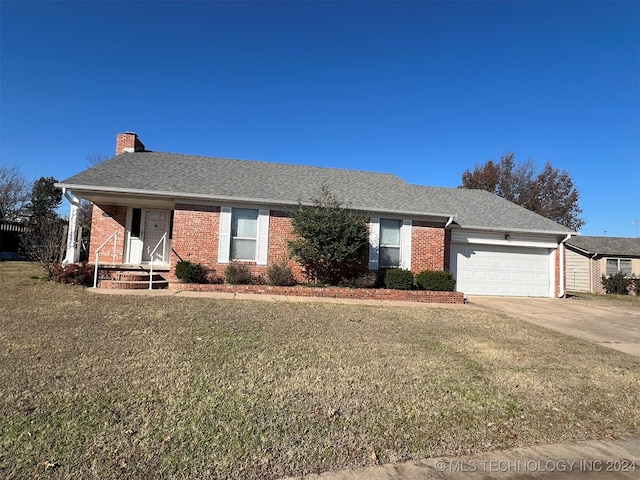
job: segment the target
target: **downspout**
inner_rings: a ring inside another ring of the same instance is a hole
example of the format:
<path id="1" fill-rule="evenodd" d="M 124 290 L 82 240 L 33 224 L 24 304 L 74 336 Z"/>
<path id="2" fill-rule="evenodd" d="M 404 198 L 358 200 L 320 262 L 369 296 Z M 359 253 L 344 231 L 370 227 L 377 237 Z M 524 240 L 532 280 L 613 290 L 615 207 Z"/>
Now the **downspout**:
<path id="1" fill-rule="evenodd" d="M 74 196 L 70 194 L 66 187 L 62 187 L 63 196 L 70 202 L 70 211 L 68 223 L 67 242 L 66 255 L 63 264 L 76 263 L 79 259 L 79 250 L 77 244 L 78 215 L 78 211 L 80 206 L 80 201 Z"/>
<path id="2" fill-rule="evenodd" d="M 566 284 L 565 273 L 564 263 L 565 261 L 565 257 L 564 253 L 566 246 L 564 245 L 567 240 L 571 238 L 572 234 L 567 234 L 565 238 L 560 242 L 560 259 L 559 263 L 560 273 L 560 288 L 558 297 L 563 298 L 566 294 L 566 289 L 565 282 Z"/>

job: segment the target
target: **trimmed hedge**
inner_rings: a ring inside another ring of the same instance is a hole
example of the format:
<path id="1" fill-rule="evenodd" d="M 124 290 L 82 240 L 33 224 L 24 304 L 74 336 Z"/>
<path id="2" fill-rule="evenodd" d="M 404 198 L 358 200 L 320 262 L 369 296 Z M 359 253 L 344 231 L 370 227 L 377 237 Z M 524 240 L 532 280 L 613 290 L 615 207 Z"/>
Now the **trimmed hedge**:
<path id="1" fill-rule="evenodd" d="M 201 264 L 182 260 L 177 263 L 175 269 L 175 274 L 178 279 L 187 283 L 208 283 L 207 274 L 207 269 Z"/>
<path id="2" fill-rule="evenodd" d="M 416 279 L 416 284 L 422 289 L 432 291 L 454 291 L 456 282 L 453 276 L 450 272 L 425 270 L 417 274 Z"/>
<path id="3" fill-rule="evenodd" d="M 385 271 L 384 282 L 385 286 L 390 289 L 408 290 L 412 289 L 413 285 L 414 279 L 413 273 L 409 270 L 398 268 L 393 268 Z"/>
<path id="4" fill-rule="evenodd" d="M 273 264 L 268 267 L 266 271 L 267 281 L 268 285 L 279 286 L 290 286 L 295 285 L 295 281 L 292 270 L 285 262 L 278 264 Z"/>

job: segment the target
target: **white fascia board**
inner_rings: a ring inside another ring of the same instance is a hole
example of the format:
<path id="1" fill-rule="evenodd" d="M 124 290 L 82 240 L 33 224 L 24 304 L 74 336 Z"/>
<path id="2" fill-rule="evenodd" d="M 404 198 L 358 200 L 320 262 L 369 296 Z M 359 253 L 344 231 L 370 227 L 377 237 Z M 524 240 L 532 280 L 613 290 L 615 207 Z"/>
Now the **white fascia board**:
<path id="1" fill-rule="evenodd" d="M 537 235 L 504 231 L 504 232 L 473 231 L 456 229 L 452 231 L 451 243 L 464 244 L 471 244 L 526 247 L 543 248 L 548 248 L 553 249 L 557 248 L 559 243 L 556 236 L 552 234 L 542 235 Z M 508 233 L 509 239 L 504 238 Z"/>

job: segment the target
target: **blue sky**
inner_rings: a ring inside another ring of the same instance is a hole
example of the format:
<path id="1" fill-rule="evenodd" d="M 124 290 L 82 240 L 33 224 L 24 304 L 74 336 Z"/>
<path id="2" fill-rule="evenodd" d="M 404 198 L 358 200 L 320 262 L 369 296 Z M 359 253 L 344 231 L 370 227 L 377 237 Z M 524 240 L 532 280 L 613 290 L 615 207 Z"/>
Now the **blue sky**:
<path id="1" fill-rule="evenodd" d="M 114 154 L 116 133 L 134 130 L 150 150 L 388 172 L 416 184 L 457 187 L 464 171 L 513 150 L 518 161 L 534 160 L 540 169 L 546 161 L 570 173 L 581 195 L 585 235 L 636 236 L 640 211 L 640 1 L 439 2 L 20 2 L 1 0 L 0 4 L 1 34 L 0 162 L 18 167 L 29 181 L 46 175 L 62 180 L 89 167 L 89 154 Z"/>

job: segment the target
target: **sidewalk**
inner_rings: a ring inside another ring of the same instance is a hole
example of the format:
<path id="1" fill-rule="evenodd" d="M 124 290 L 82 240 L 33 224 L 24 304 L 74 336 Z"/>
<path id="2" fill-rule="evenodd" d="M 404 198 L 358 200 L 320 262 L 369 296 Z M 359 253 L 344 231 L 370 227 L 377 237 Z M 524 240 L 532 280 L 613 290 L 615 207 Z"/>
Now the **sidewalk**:
<path id="1" fill-rule="evenodd" d="M 556 444 L 531 446 L 461 457 L 443 457 L 403 463 L 368 467 L 294 477 L 290 477 L 282 480 L 464 480 L 469 479 L 480 480 L 519 480 L 594 479 L 640 479 L 640 434 L 611 440 L 593 440 Z"/>

